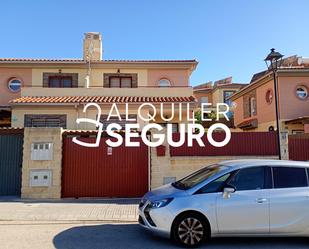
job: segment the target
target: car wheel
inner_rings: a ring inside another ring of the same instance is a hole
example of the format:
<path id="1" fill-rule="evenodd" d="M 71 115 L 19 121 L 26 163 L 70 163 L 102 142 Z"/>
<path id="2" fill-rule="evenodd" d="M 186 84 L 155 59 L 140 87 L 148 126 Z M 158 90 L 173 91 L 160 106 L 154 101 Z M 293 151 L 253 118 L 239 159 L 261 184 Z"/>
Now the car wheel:
<path id="1" fill-rule="evenodd" d="M 195 213 L 187 213 L 176 218 L 173 225 L 172 231 L 172 235 L 175 240 L 183 246 L 188 247 L 196 247 L 206 240 L 210 233 L 210 229 L 208 223 L 202 215 Z"/>

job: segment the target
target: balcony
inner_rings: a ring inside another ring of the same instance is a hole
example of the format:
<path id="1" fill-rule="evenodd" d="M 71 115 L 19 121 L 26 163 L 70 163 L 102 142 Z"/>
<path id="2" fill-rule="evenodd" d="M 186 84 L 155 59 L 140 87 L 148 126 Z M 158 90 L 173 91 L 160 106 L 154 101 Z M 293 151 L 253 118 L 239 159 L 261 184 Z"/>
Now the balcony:
<path id="1" fill-rule="evenodd" d="M 192 87 L 168 87 L 164 88 L 154 87 L 149 87 L 127 88 L 105 88 L 101 87 L 79 88 L 60 88 L 26 87 L 21 88 L 21 96 L 120 96 L 136 96 L 159 97 L 188 97 L 193 95 Z"/>

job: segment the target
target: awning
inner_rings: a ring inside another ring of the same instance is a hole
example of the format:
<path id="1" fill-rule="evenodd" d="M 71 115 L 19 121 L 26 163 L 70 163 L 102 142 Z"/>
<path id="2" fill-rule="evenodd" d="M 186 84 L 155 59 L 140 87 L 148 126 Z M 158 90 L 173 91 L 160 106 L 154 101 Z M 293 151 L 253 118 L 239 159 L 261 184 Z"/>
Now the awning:
<path id="1" fill-rule="evenodd" d="M 300 117 L 298 118 L 285 121 L 285 124 L 293 124 L 298 123 L 305 124 L 309 124 L 309 116 L 303 116 L 305 117 Z"/>
<path id="2" fill-rule="evenodd" d="M 237 127 L 245 130 L 253 129 L 258 127 L 258 121 L 255 117 L 255 119 L 252 119 L 244 121 L 237 125 Z"/>

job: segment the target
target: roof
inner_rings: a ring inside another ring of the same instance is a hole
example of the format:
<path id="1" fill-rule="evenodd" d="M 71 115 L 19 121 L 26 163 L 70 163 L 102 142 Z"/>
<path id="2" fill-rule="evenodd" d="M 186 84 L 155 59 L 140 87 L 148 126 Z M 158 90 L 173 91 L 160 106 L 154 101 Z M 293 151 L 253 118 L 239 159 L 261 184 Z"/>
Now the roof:
<path id="1" fill-rule="evenodd" d="M 4 135 L 13 134 L 20 135 L 18 134 L 22 135 L 24 131 L 24 129 L 19 127 L 0 127 L 0 135 Z"/>
<path id="2" fill-rule="evenodd" d="M 22 97 L 15 99 L 10 102 L 12 104 L 35 104 L 39 103 L 46 104 L 59 104 L 82 103 L 100 103 L 104 104 L 115 103 L 143 103 L 148 102 L 155 103 L 168 102 L 172 103 L 181 102 L 196 102 L 194 96 L 184 97 L 155 97 L 133 96 L 118 96 L 120 97 L 114 96 L 25 96 L 27 97 Z"/>
<path id="3" fill-rule="evenodd" d="M 265 70 L 254 74 L 251 79 L 250 84 L 255 81 L 261 78 L 269 72 L 268 70 Z"/>
<path id="4" fill-rule="evenodd" d="M 309 73 L 309 60 L 305 58 L 299 57 L 296 55 L 295 55 L 284 58 L 282 61 L 280 68 L 278 68 L 278 74 L 280 73 L 301 72 Z M 273 74 L 270 68 L 267 68 L 269 69 L 254 74 L 251 79 L 250 84 L 245 87 L 236 93 L 229 97 L 230 100 L 234 100 L 237 99 L 246 93 L 263 84 L 272 79 L 273 75 Z"/>
<path id="5" fill-rule="evenodd" d="M 78 58 L 61 58 L 57 59 L 43 58 L 0 58 L 0 62 L 76 62 L 85 63 L 88 61 Z M 190 60 L 128 60 L 122 59 L 116 60 L 110 59 L 112 60 L 93 60 L 92 63 L 114 63 L 112 62 L 121 63 L 176 63 L 197 63 L 196 59 Z"/>
<path id="6" fill-rule="evenodd" d="M 304 122 L 308 123 L 307 122 L 309 123 L 309 116 L 302 116 L 304 117 L 294 118 L 296 119 L 286 120 L 285 122 L 286 124 L 298 122 Z"/>
<path id="7" fill-rule="evenodd" d="M 202 85 L 200 85 L 193 87 L 193 91 L 196 92 L 202 91 L 204 92 L 211 91 L 215 91 L 217 89 L 227 88 L 231 89 L 241 89 L 247 86 L 249 84 L 241 83 L 227 83 L 229 84 L 225 84 L 215 85 L 210 88 L 209 86 L 202 87 L 204 86 Z"/>

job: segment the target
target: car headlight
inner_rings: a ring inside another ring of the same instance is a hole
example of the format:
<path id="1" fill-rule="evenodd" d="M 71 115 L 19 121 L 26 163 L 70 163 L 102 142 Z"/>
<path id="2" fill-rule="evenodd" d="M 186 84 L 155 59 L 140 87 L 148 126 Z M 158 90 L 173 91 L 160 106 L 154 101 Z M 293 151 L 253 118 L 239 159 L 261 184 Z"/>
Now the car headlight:
<path id="1" fill-rule="evenodd" d="M 150 204 L 150 208 L 156 209 L 154 208 L 160 208 L 168 205 L 173 199 L 174 198 L 168 198 L 164 199 L 155 201 L 151 201 Z"/>

